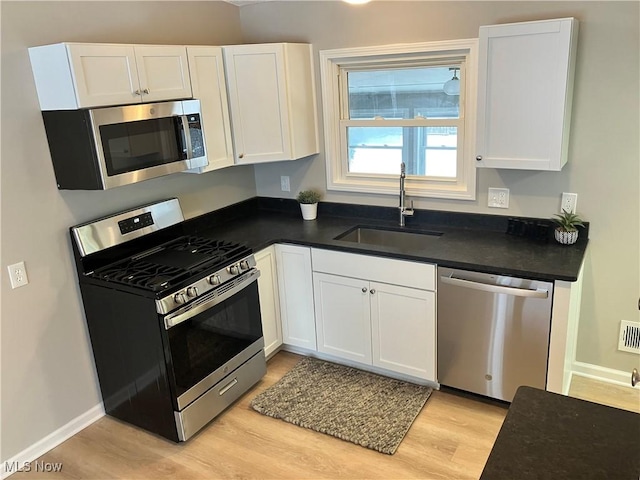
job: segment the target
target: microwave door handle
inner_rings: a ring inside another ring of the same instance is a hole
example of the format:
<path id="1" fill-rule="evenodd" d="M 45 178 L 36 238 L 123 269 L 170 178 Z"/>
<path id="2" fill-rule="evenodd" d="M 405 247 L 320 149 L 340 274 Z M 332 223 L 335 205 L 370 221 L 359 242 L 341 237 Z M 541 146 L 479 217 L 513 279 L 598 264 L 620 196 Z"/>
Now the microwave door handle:
<path id="1" fill-rule="evenodd" d="M 188 119 L 186 115 L 181 116 L 182 127 L 184 135 L 185 142 L 186 144 L 187 160 L 191 160 L 193 157 L 191 138 L 189 124 Z"/>

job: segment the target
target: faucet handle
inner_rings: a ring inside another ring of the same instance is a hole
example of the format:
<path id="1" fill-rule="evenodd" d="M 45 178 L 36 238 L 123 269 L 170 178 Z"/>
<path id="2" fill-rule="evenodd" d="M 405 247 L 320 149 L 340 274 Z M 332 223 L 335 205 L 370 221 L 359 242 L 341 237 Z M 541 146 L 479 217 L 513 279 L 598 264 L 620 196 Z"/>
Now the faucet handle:
<path id="1" fill-rule="evenodd" d="M 413 199 L 411 202 L 411 207 L 401 209 L 401 214 L 404 216 L 413 216 L 414 214 L 413 203 Z"/>

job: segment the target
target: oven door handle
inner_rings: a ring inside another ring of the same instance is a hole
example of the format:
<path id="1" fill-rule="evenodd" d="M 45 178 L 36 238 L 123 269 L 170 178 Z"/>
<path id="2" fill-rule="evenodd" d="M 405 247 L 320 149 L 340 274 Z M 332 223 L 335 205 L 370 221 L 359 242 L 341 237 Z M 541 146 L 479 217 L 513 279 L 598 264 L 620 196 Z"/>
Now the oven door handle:
<path id="1" fill-rule="evenodd" d="M 226 300 L 246 287 L 258 279 L 260 275 L 260 270 L 254 269 L 213 291 L 200 299 L 195 300 L 194 302 L 164 317 L 165 327 L 167 330 Z"/>

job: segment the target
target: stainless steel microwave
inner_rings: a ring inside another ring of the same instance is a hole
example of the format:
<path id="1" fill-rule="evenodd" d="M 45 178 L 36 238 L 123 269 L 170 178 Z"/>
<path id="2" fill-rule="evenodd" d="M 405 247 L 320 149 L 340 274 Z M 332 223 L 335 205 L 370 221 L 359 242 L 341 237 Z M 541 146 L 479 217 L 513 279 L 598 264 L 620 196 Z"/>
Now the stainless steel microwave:
<path id="1" fill-rule="evenodd" d="M 199 100 L 177 101 L 92 109 L 48 111 L 42 113 L 57 183 L 59 189 L 100 190 L 138 182 L 207 165 Z"/>

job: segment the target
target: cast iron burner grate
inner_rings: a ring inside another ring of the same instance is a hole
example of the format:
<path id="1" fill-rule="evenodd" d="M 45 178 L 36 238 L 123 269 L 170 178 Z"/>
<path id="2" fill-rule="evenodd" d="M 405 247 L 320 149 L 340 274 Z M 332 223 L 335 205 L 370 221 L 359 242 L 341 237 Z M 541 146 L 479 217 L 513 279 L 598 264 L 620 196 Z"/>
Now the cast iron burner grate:
<path id="1" fill-rule="evenodd" d="M 168 288 L 177 282 L 188 278 L 205 269 L 215 267 L 223 267 L 242 256 L 250 254 L 250 249 L 244 245 L 201 237 L 191 236 L 182 237 L 160 247 L 95 271 L 92 276 L 106 281 L 158 291 Z"/>
<path id="2" fill-rule="evenodd" d="M 135 261 L 133 260 L 125 264 L 120 264 L 105 268 L 94 273 L 95 277 L 108 281 L 157 291 L 167 287 L 171 281 L 182 276 L 186 273 L 184 269 L 155 264 L 139 260 Z"/>

